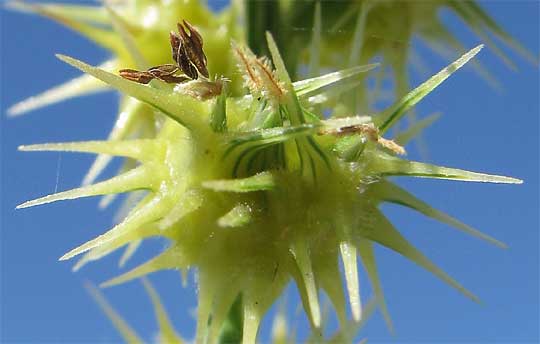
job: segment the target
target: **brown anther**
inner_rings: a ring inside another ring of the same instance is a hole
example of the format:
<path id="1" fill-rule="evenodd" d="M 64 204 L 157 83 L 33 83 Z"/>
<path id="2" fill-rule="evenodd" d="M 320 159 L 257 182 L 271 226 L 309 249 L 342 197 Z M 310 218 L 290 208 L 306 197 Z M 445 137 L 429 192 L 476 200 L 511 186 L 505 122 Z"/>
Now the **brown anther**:
<path id="1" fill-rule="evenodd" d="M 164 64 L 166 65 L 161 65 L 149 68 L 148 72 L 153 75 L 157 78 L 161 78 L 163 76 L 168 76 L 172 75 L 178 71 L 179 67 L 173 64 Z"/>
<path id="2" fill-rule="evenodd" d="M 162 65 L 150 68 L 148 71 L 151 74 L 156 78 L 168 83 L 180 83 L 190 79 L 185 76 L 180 76 L 174 75 L 179 69 L 178 65 L 170 64 Z"/>
<path id="3" fill-rule="evenodd" d="M 178 59 L 177 61 L 178 65 L 183 72 L 189 77 L 194 80 L 198 79 L 198 74 L 199 74 L 196 67 L 192 64 L 187 53 L 185 45 L 181 43 L 179 48 Z"/>
<path id="4" fill-rule="evenodd" d="M 120 76 L 126 79 L 137 82 L 143 84 L 148 84 L 151 80 L 156 79 L 162 80 L 167 83 L 181 83 L 190 79 L 185 76 L 180 76 L 174 75 L 179 69 L 178 65 L 170 64 L 161 65 L 149 68 L 147 71 L 139 71 L 131 69 L 124 69 L 119 71 Z"/>
<path id="5" fill-rule="evenodd" d="M 123 69 L 119 71 L 119 75 L 123 78 L 132 81 L 143 84 L 147 84 L 156 77 L 150 73 L 146 71 L 139 71 L 131 69 Z"/>
<path id="6" fill-rule="evenodd" d="M 203 50 L 203 41 L 202 37 L 196 29 L 195 27 L 185 20 L 183 20 L 182 24 L 178 23 L 177 25 L 180 41 L 180 45 L 176 61 L 180 62 L 181 55 L 185 53 L 187 60 L 192 64 L 193 64 L 199 73 L 207 78 L 209 77 L 209 73 L 207 69 L 207 59 Z"/>
<path id="7" fill-rule="evenodd" d="M 141 71 L 130 69 L 124 69 L 119 72 L 121 77 L 133 81 L 144 84 L 148 84 L 152 79 L 158 79 L 168 83 L 181 83 L 190 79 L 197 80 L 200 74 L 207 78 L 210 76 L 207 67 L 207 60 L 203 50 L 203 39 L 194 26 L 183 19 L 183 24 L 177 24 L 179 33 L 171 31 L 169 36 L 173 59 L 176 64 L 165 64 L 149 68 L 147 71 Z M 183 72 L 186 75 L 174 75 L 179 71 Z M 211 90 L 210 94 L 218 92 L 216 90 Z"/>
<path id="8" fill-rule="evenodd" d="M 178 60 L 178 56 L 181 43 L 181 38 L 178 34 L 171 30 L 170 35 L 170 43 L 172 51 L 172 57 L 175 62 L 179 61 Z"/>

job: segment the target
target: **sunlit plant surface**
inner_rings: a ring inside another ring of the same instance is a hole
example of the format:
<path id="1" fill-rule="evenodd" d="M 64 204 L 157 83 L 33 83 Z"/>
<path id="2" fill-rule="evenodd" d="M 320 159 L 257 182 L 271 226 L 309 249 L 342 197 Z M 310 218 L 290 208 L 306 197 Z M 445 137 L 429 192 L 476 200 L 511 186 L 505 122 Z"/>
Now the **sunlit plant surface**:
<path id="1" fill-rule="evenodd" d="M 392 329 L 373 253 L 374 243 L 391 249 L 429 271 L 473 300 L 478 300 L 407 241 L 378 208 L 383 203 L 399 204 L 504 248 L 504 244 L 431 207 L 397 185 L 388 177 L 399 176 L 499 183 L 522 183 L 517 179 L 406 160 L 405 145 L 435 118 L 414 122 L 391 140 L 388 133 L 416 104 L 482 50 L 482 45 L 466 52 L 435 18 L 440 6 L 449 6 L 485 39 L 490 31 L 529 56 L 472 2 L 384 2 L 347 3 L 335 9 L 328 3 L 267 9 L 268 3 L 235 3 L 216 15 L 197 2 L 122 1 L 105 3 L 104 7 L 33 5 L 15 1 L 12 6 L 54 18 L 111 50 L 115 57 L 97 68 L 64 54 L 57 57 L 86 74 L 10 109 L 13 116 L 57 101 L 111 87 L 123 92 L 119 116 L 108 140 L 20 146 L 23 151 L 67 151 L 99 154 L 80 187 L 20 204 L 19 208 L 88 196 L 105 195 L 100 204 L 106 207 L 116 194 L 128 192 L 126 218 L 105 233 L 65 253 L 61 261 L 80 256 L 75 269 L 125 247 L 120 264 L 124 264 L 147 238 L 159 236 L 170 240 L 170 246 L 158 256 L 132 270 L 102 284 L 110 287 L 163 269 L 196 270 L 198 294 L 196 342 L 223 342 L 229 339 L 255 343 L 261 319 L 291 281 L 296 285 L 315 338 L 320 340 L 324 321 L 318 296 L 320 289 L 326 293 L 339 319 L 340 331 L 328 340 L 350 340 L 376 304 Z M 447 44 L 463 55 L 410 92 L 405 69 L 413 33 L 421 33 L 431 44 Z M 367 63 L 376 55 L 384 56 L 383 68 L 394 67 L 398 100 L 384 111 L 370 111 L 369 97 L 380 93 L 380 85 L 366 93 L 365 76 L 379 66 Z M 151 283 L 144 281 L 159 320 L 161 338 L 166 342 L 182 340 L 170 325 Z M 379 18 L 399 18 L 406 8 L 410 23 L 385 27 L 391 40 L 370 42 Z M 374 301 L 363 309 L 359 289 L 357 256 L 365 267 L 374 292 Z M 108 306 L 97 291 L 89 287 L 129 342 L 141 340 Z M 114 155 L 126 159 L 118 175 L 105 181 L 95 182 Z M 295 341 L 278 315 L 274 333 L 275 342 Z M 270 19 L 260 20 L 260 13 L 289 14 L 277 24 Z M 332 33 L 341 30 L 352 33 L 335 39 Z M 307 22 L 293 19 L 308 10 Z M 296 35 L 287 28 L 310 28 Z M 346 285 L 341 285 L 340 260 Z M 169 41 L 169 30 L 180 32 Z"/>

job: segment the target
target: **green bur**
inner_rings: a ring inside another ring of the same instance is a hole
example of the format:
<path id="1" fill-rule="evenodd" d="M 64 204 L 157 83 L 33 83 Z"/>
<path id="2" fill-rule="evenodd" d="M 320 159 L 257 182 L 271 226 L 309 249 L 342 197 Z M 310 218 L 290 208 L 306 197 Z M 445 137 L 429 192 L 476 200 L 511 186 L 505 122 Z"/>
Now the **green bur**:
<path id="1" fill-rule="evenodd" d="M 476 297 L 435 265 L 400 234 L 377 207 L 384 202 L 400 204 L 502 247 L 502 243 L 430 207 L 387 179 L 390 175 L 497 183 L 522 183 L 518 179 L 484 174 L 404 160 L 362 131 L 343 136 L 336 133 L 345 126 L 377 125 L 380 134 L 386 132 L 414 105 L 474 56 L 482 47 L 475 48 L 425 82 L 387 110 L 372 116 L 323 119 L 316 111 L 321 98 L 331 101 L 349 89 L 350 83 L 361 83 L 361 74 L 372 68 L 359 67 L 292 83 L 272 37 L 268 34 L 268 44 L 276 70 L 273 75 L 259 84 L 257 94 L 230 96 L 225 93 L 203 102 L 185 94 L 180 87 L 165 87 L 158 82 L 147 85 L 134 83 L 66 56 L 57 56 L 62 60 L 168 116 L 154 139 L 96 141 L 22 146 L 22 150 L 46 150 L 85 152 L 125 157 L 138 161 L 136 167 L 108 180 L 24 203 L 18 207 L 33 206 L 60 200 L 146 189 L 146 195 L 115 228 L 66 253 L 61 260 L 84 254 L 76 268 L 127 245 L 127 259 L 145 238 L 160 236 L 169 239 L 171 244 L 163 253 L 130 271 L 102 284 L 110 287 L 163 269 L 198 270 L 197 342 L 216 342 L 232 306 L 241 294 L 242 343 L 255 343 L 261 319 L 291 280 L 295 282 L 313 329 L 318 332 L 323 323 L 318 294 L 321 289 L 328 295 L 343 329 L 352 326 L 347 319 L 345 289 L 354 324 L 363 320 L 357 269 L 359 256 L 368 273 L 375 295 L 375 301 L 381 308 L 390 328 L 391 324 L 377 271 L 373 245 L 378 244 L 389 248 L 424 268 L 475 301 Z M 341 285 L 338 259 L 343 261 L 346 286 Z M 276 85 L 280 85 L 282 94 L 275 96 Z"/>

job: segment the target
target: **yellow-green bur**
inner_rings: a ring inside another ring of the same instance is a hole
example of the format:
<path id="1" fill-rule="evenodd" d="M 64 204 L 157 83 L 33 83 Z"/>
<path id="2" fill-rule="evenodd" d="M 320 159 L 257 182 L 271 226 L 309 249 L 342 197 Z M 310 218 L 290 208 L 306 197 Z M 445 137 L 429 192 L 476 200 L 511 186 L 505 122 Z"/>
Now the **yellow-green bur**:
<path id="1" fill-rule="evenodd" d="M 163 269 L 198 269 L 199 299 L 196 341 L 216 341 L 222 324 L 237 295 L 242 294 L 243 318 L 243 343 L 255 343 L 260 320 L 291 279 L 296 283 L 306 312 L 315 331 L 321 327 L 322 319 L 317 291 L 323 290 L 330 298 L 343 327 L 347 323 L 343 289 L 340 283 L 338 257 L 343 261 L 350 306 L 355 323 L 362 319 L 356 256 L 360 256 L 373 286 L 376 300 L 391 327 L 371 246 L 376 243 L 394 250 L 437 276 L 473 300 L 478 299 L 436 266 L 397 231 L 377 207 L 382 201 L 398 203 L 501 246 L 499 242 L 430 207 L 387 180 L 386 176 L 403 176 L 500 183 L 521 183 L 517 179 L 471 172 L 404 160 L 391 154 L 361 134 L 342 138 L 331 134 L 337 123 L 379 123 L 381 133 L 392 126 L 406 111 L 475 55 L 480 48 L 475 48 L 413 91 L 392 107 L 373 118 L 352 117 L 344 120 L 320 120 L 307 110 L 312 96 L 334 97 L 323 86 L 346 90 L 340 76 L 347 75 L 347 71 L 292 84 L 273 41 L 270 35 L 268 41 L 279 79 L 284 83 L 286 94 L 272 110 L 287 115 L 291 125 L 244 131 L 245 121 L 255 120 L 250 114 L 256 97 L 226 98 L 225 109 L 217 111 L 221 103 L 217 100 L 202 102 L 173 90 L 134 83 L 66 56 L 58 56 L 64 61 L 157 109 L 169 117 L 155 139 L 72 143 L 23 146 L 22 150 L 59 150 L 88 152 L 128 157 L 140 161 L 137 167 L 109 180 L 25 203 L 20 208 L 64 199 L 145 189 L 149 192 L 122 222 L 104 234 L 68 252 L 61 260 L 85 253 L 81 262 L 94 260 L 126 245 L 138 245 L 143 238 L 160 235 L 171 240 L 171 246 L 158 256 L 138 267 L 103 284 L 109 287 Z M 227 118 L 225 132 L 213 124 Z M 264 170 L 259 166 L 276 166 Z"/>

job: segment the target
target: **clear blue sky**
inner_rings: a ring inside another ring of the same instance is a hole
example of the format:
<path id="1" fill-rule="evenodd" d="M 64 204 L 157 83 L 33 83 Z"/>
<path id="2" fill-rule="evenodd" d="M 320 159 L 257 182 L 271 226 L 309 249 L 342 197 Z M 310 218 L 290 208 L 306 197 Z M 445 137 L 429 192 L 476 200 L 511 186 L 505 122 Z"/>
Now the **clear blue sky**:
<path id="1" fill-rule="evenodd" d="M 377 251 L 383 284 L 396 329 L 394 338 L 389 334 L 379 313 L 372 318 L 362 333 L 373 342 L 385 341 L 404 342 L 537 342 L 539 314 L 539 70 L 510 52 L 519 69 L 516 73 L 506 68 L 487 48 L 478 57 L 504 85 L 504 90 L 498 94 L 468 68 L 459 72 L 424 100 L 417 110 L 422 115 L 442 110 L 444 116 L 424 135 L 429 147 L 429 161 L 443 165 L 518 177 L 526 181 L 522 186 L 476 184 L 422 180 L 401 180 L 401 184 L 431 204 L 507 243 L 510 249 L 501 250 L 408 211 L 395 207 L 386 207 L 386 212 L 399 229 L 431 258 L 483 300 L 483 305 L 474 304 L 426 272 L 383 248 Z M 5 119 L 5 109 L 10 105 L 79 73 L 56 59 L 54 53 L 66 53 L 97 65 L 108 54 L 60 26 L 38 17 L 2 11 L 1 102 L 2 171 L 1 208 L 1 342 L 103 342 L 120 341 L 118 334 L 83 288 L 84 280 L 100 282 L 116 274 L 117 253 L 74 274 L 70 270 L 73 262 L 57 262 L 58 258 L 69 249 L 101 233 L 110 226 L 113 210 L 98 212 L 96 198 L 73 201 L 16 211 L 15 206 L 23 201 L 58 190 L 76 187 L 92 161 L 89 155 L 17 152 L 16 147 L 21 144 L 98 139 L 105 139 L 116 113 L 117 95 L 111 92 L 74 100 L 36 111 L 16 119 Z M 539 1 L 483 1 L 481 5 L 516 38 L 538 55 L 539 29 Z M 150 277 L 161 293 L 177 328 L 185 336 L 192 338 L 195 324 L 192 315 L 196 303 L 194 287 L 183 289 L 175 272 L 160 272 Z M 104 290 L 110 301 L 145 338 L 150 340 L 156 327 L 150 304 L 139 282 Z M 165 241 L 151 240 L 129 266 L 140 263 L 166 245 Z M 471 47 L 480 42 L 457 20 L 446 18 L 455 31 Z M 420 45 L 416 45 L 434 73 L 446 63 Z M 410 158 L 420 158 L 412 148 Z M 423 79 L 414 76 L 415 85 Z M 289 299 L 295 304 L 296 296 Z"/>

